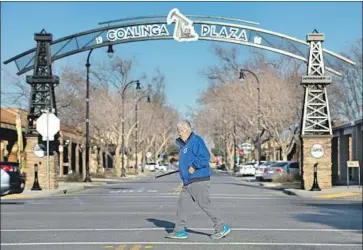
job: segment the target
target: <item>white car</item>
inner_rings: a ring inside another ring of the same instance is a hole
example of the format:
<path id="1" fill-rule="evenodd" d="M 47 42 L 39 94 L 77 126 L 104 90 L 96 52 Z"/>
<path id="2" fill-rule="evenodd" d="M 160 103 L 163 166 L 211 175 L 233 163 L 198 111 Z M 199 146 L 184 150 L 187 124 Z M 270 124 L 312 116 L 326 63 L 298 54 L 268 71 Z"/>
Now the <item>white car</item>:
<path id="1" fill-rule="evenodd" d="M 298 162 L 288 161 L 281 161 L 283 162 L 278 162 L 271 165 L 270 166 L 268 170 L 269 171 L 264 171 L 263 175 L 263 179 L 266 180 L 272 180 L 274 176 L 279 175 L 286 175 L 291 174 L 298 175 L 299 173 L 299 164 Z"/>
<path id="2" fill-rule="evenodd" d="M 145 169 L 150 171 L 152 172 L 156 171 L 159 167 L 158 163 L 148 163 L 145 165 Z"/>
<path id="3" fill-rule="evenodd" d="M 269 167 L 273 164 L 277 162 L 265 162 L 259 166 L 256 167 L 255 176 L 256 179 L 259 180 L 263 180 L 264 178 L 264 173 L 269 171 Z"/>
<path id="4" fill-rule="evenodd" d="M 239 175 L 246 176 L 246 175 L 250 175 L 254 176 L 255 174 L 255 163 L 251 162 L 249 163 L 247 163 L 243 165 L 242 166 L 239 171 Z"/>
<path id="5" fill-rule="evenodd" d="M 156 165 L 156 170 L 166 172 L 168 170 L 168 166 L 164 165 Z"/>
<path id="6" fill-rule="evenodd" d="M 8 173 L 1 168 L 1 196 L 8 194 L 10 191 L 10 177 Z"/>

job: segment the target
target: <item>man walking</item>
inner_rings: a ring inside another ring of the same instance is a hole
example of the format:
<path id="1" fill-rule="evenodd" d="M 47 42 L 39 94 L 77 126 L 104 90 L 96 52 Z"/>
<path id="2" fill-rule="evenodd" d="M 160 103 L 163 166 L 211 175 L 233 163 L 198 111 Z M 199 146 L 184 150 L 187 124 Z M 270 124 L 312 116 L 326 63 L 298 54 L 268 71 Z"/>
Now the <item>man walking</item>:
<path id="1" fill-rule="evenodd" d="M 176 141 L 176 143 L 179 147 L 179 174 L 183 183 L 183 187 L 180 193 L 177 210 L 177 222 L 175 226 L 174 231 L 166 236 L 167 238 L 182 239 L 187 239 L 187 233 L 185 228 L 187 217 L 187 210 L 188 200 L 192 199 L 208 216 L 212 220 L 214 224 L 215 233 L 211 235 L 211 239 L 220 239 L 226 236 L 231 231 L 228 225 L 224 224 L 217 214 L 215 209 L 212 204 L 209 195 L 209 185 L 211 171 L 209 163 L 210 159 L 210 154 L 202 138 L 192 132 L 191 124 L 187 121 L 182 121 L 177 126 L 179 137 Z"/>

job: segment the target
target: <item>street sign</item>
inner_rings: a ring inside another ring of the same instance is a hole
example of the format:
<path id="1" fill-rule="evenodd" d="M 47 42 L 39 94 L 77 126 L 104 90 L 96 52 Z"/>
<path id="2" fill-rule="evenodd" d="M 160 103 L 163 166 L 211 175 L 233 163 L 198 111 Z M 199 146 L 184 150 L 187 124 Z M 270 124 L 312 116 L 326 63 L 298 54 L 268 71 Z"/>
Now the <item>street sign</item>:
<path id="1" fill-rule="evenodd" d="M 359 161 L 347 161 L 347 164 L 348 168 L 359 168 Z"/>
<path id="2" fill-rule="evenodd" d="M 349 188 L 349 169 L 352 168 L 358 168 L 358 173 L 359 189 L 361 185 L 360 184 L 360 175 L 361 171 L 360 170 L 360 166 L 359 161 L 347 161 L 347 188 Z"/>
<path id="3" fill-rule="evenodd" d="M 54 136 L 60 129 L 60 121 L 58 117 L 55 114 L 51 113 L 43 113 L 37 120 L 36 124 L 36 128 L 38 132 L 42 135 L 42 140 L 45 141 L 47 140 L 52 141 L 54 140 Z"/>
<path id="4" fill-rule="evenodd" d="M 241 147 L 244 151 L 244 153 L 248 154 L 252 149 L 252 145 L 249 143 L 243 143 L 241 146 Z"/>
<path id="5" fill-rule="evenodd" d="M 240 157 L 241 155 L 241 158 L 244 154 L 244 150 L 242 149 L 238 149 L 238 153 Z"/>

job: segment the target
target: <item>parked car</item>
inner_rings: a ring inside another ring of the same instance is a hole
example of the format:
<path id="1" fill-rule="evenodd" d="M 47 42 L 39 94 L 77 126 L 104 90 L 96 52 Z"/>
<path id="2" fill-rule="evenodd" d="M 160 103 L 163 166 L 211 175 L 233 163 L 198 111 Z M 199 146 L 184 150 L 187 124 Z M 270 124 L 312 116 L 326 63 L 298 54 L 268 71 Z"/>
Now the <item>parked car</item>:
<path id="1" fill-rule="evenodd" d="M 145 169 L 150 171 L 152 172 L 156 171 L 159 167 L 158 163 L 148 163 L 145 165 Z"/>
<path id="2" fill-rule="evenodd" d="M 1 174 L 1 196 L 5 196 L 5 195 L 21 193 L 24 191 L 26 180 L 26 176 L 20 172 L 19 164 L 15 162 L 0 162 Z"/>
<path id="3" fill-rule="evenodd" d="M 279 175 L 286 175 L 290 174 L 297 175 L 299 174 L 299 166 L 298 162 L 290 161 L 281 161 L 283 162 L 278 162 L 271 165 L 270 166 L 268 170 L 269 171 L 264 171 L 263 175 L 263 179 L 266 180 L 272 180 L 274 176 Z"/>
<path id="4" fill-rule="evenodd" d="M 219 171 L 227 171 L 226 165 L 224 164 L 222 164 L 218 166 L 215 168 Z"/>
<path id="5" fill-rule="evenodd" d="M 156 168 L 156 170 L 160 171 L 165 172 L 168 170 L 168 165 L 166 164 L 158 165 L 157 163 Z"/>
<path id="6" fill-rule="evenodd" d="M 268 161 L 266 162 L 265 162 L 259 166 L 256 167 L 255 176 L 255 177 L 257 180 L 261 180 L 265 179 L 263 177 L 264 172 L 267 172 L 272 164 L 277 163 L 273 161 Z"/>
<path id="7" fill-rule="evenodd" d="M 10 189 L 10 175 L 8 175 L 6 171 L 2 169 L 1 170 L 1 196 L 2 196 L 8 193 Z"/>
<path id="8" fill-rule="evenodd" d="M 245 176 L 249 175 L 250 177 L 250 175 L 254 176 L 255 174 L 255 163 L 253 162 L 249 162 L 244 164 L 239 168 L 238 176 Z"/>

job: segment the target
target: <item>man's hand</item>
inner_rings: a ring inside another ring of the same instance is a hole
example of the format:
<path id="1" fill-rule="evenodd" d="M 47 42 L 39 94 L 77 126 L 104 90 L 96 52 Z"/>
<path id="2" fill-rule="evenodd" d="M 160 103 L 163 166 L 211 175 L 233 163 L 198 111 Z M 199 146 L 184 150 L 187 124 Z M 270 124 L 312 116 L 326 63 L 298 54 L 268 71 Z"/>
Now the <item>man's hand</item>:
<path id="1" fill-rule="evenodd" d="M 193 174 L 195 170 L 193 167 L 189 167 L 189 170 L 188 170 L 190 174 Z"/>

